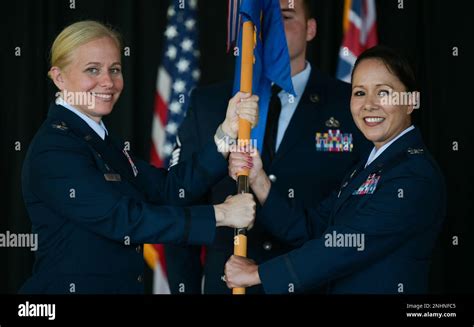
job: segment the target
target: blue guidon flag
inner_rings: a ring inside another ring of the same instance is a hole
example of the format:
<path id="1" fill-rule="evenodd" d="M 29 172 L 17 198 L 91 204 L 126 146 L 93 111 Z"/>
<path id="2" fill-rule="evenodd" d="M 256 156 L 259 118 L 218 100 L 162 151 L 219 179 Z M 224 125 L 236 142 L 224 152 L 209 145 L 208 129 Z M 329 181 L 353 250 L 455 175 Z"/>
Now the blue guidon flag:
<path id="1" fill-rule="evenodd" d="M 240 74 L 241 66 L 240 53 L 242 38 L 240 27 L 245 21 L 252 21 L 255 27 L 255 34 L 256 44 L 254 52 L 253 89 L 252 93 L 259 96 L 259 116 L 258 125 L 251 132 L 251 140 L 255 142 L 260 153 L 262 149 L 268 110 L 271 94 L 272 83 L 276 84 L 289 93 L 295 95 L 291 79 L 291 72 L 290 61 L 279 0 L 229 0 L 228 21 L 228 32 L 227 45 L 229 50 L 235 44 L 238 50 L 234 51 L 236 58 L 235 73 L 233 95 L 240 90 Z"/>

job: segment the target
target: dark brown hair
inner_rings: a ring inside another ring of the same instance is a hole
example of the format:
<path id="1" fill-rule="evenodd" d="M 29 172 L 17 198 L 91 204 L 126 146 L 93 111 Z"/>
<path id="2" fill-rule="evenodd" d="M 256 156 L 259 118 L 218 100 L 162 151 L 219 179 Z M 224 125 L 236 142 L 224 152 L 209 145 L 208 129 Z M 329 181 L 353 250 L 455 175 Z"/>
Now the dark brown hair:
<path id="1" fill-rule="evenodd" d="M 407 59 L 394 50 L 385 46 L 375 46 L 363 52 L 357 59 L 354 65 L 351 78 L 352 79 L 354 72 L 359 64 L 363 61 L 369 59 L 376 59 L 382 61 L 390 72 L 396 76 L 404 85 L 406 87 L 406 91 L 411 92 L 418 90 L 414 72 L 412 68 Z"/>

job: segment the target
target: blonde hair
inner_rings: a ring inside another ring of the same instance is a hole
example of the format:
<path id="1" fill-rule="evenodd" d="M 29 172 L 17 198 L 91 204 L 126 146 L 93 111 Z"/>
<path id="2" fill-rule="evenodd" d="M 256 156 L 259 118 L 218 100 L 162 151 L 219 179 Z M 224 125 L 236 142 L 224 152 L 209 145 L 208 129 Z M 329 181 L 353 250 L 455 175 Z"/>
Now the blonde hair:
<path id="1" fill-rule="evenodd" d="M 51 60 L 50 58 L 51 67 L 56 66 L 63 70 L 70 64 L 72 51 L 84 44 L 85 44 L 91 41 L 105 37 L 110 37 L 116 44 L 120 52 L 122 46 L 121 35 L 113 29 L 99 22 L 90 20 L 85 20 L 74 23 L 64 28 L 54 41 L 51 48 Z M 51 78 L 50 71 L 47 75 Z"/>

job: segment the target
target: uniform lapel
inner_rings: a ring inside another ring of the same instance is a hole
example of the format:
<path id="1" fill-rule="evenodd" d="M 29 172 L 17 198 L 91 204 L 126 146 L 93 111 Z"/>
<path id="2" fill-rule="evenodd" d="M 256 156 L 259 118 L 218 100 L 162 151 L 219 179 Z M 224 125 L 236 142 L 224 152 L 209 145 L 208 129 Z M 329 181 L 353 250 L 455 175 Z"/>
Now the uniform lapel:
<path id="1" fill-rule="evenodd" d="M 341 208 L 342 204 L 350 198 L 354 191 L 358 190 L 361 185 L 366 181 L 371 174 L 381 175 L 387 170 L 404 158 L 407 152 L 410 147 L 419 147 L 423 145 L 419 131 L 416 129 L 407 133 L 393 143 L 375 160 L 367 167 L 364 169 L 365 164 L 368 158 L 368 153 L 358 165 L 358 168 L 354 174 L 349 175 L 342 184 L 339 193 L 333 212 L 334 214 Z M 366 195 L 358 195 L 362 197 Z"/>
<path id="2" fill-rule="evenodd" d="M 112 167 L 124 177 L 128 180 L 133 184 L 135 183 L 135 179 L 130 164 L 124 154 L 120 151 L 118 147 L 112 140 L 108 142 L 103 140 L 94 133 L 85 136 L 85 140 L 100 154 L 105 162 Z"/>
<path id="3" fill-rule="evenodd" d="M 307 135 L 306 130 L 312 130 L 315 125 L 315 120 L 319 117 L 323 117 L 319 115 L 321 107 L 325 104 L 326 84 L 321 79 L 325 78 L 320 74 L 317 76 L 317 70 L 312 68 L 308 83 L 295 111 L 286 130 L 280 145 L 273 160 L 272 165 L 276 163 L 297 143 L 299 139 L 305 135 Z"/>
<path id="4" fill-rule="evenodd" d="M 66 123 L 71 132 L 86 142 L 98 153 L 100 158 L 117 172 L 124 178 L 128 180 L 132 184 L 137 187 L 131 166 L 126 157 L 116 144 L 102 140 L 92 128 L 78 116 L 74 113 L 58 105 L 54 104 L 51 106 L 48 116 L 53 119 L 58 120 Z"/>
<path id="5" fill-rule="evenodd" d="M 360 163 L 352 178 L 347 178 L 342 184 L 338 194 L 338 198 L 335 204 L 334 213 L 336 213 L 341 206 L 352 194 L 356 190 L 366 181 L 370 174 L 374 173 L 378 173 L 383 168 L 383 164 L 379 163 L 377 164 L 373 163 L 369 166 L 364 169 L 365 161 Z"/>

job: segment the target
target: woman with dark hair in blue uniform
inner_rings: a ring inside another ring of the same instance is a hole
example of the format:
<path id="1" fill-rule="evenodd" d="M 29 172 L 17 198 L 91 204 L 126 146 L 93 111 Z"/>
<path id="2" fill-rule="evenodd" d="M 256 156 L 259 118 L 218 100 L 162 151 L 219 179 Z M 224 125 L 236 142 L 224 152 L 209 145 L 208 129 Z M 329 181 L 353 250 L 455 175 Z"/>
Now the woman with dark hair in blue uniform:
<path id="1" fill-rule="evenodd" d="M 376 47 L 363 52 L 356 62 L 353 70 L 351 108 L 353 119 L 366 138 L 374 143 L 372 151 L 360 162 L 348 172 L 339 189 L 316 207 L 303 209 L 275 190 L 262 168 L 262 164 L 258 154 L 231 153 L 229 172 L 232 177 L 243 167 L 251 168 L 250 184 L 262 207 L 259 222 L 276 236 L 298 248 L 292 252 L 263 263 L 258 266 L 250 259 L 232 256 L 226 264 L 224 280 L 228 287 L 250 287 L 261 283 L 266 293 L 312 292 L 321 290 L 331 293 L 425 293 L 428 289 L 428 274 L 433 248 L 439 233 L 445 212 L 445 188 L 443 178 L 439 168 L 425 147 L 418 129 L 412 125 L 411 114 L 419 104 L 419 94 L 416 90 L 414 74 L 406 60 L 388 48 Z"/>
<path id="2" fill-rule="evenodd" d="M 236 138 L 239 117 L 256 123 L 258 97 L 239 93 L 230 100 L 225 121 L 219 126 L 214 137 L 202 151 L 190 160 L 168 170 L 156 168 L 131 156 L 122 144 L 111 139 L 101 117 L 110 114 L 124 87 L 121 62 L 121 42 L 117 33 L 99 22 L 83 21 L 67 26 L 58 36 L 52 45 L 50 77 L 59 90 L 56 102 L 51 105 L 47 118 L 31 142 L 22 170 L 22 183 L 24 199 L 33 227 L 33 232 L 38 234 L 39 244 L 32 276 L 21 289 L 22 293 L 143 293 L 144 262 L 142 243 L 210 244 L 213 240 L 216 226 L 244 227 L 252 224 L 256 205 L 251 195 L 240 195 L 229 198 L 220 205 L 185 207 L 192 201 L 201 196 L 227 173 L 227 153 L 230 140 Z"/>

